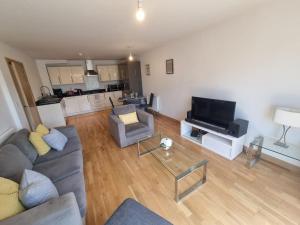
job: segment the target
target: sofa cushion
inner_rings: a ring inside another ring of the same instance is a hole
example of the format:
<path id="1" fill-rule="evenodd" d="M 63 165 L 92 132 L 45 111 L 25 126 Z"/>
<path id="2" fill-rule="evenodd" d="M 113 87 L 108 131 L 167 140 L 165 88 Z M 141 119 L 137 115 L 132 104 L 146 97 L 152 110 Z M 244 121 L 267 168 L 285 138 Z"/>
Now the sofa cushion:
<path id="1" fill-rule="evenodd" d="M 78 137 L 78 134 L 76 128 L 72 125 L 64 127 L 58 127 L 54 128 L 56 129 L 64 134 L 67 138 Z"/>
<path id="2" fill-rule="evenodd" d="M 64 147 L 68 140 L 68 139 L 64 134 L 57 130 L 53 128 L 54 129 L 51 129 L 50 133 L 44 136 L 43 137 L 44 141 L 53 149 L 58 151 L 62 151 Z"/>
<path id="3" fill-rule="evenodd" d="M 74 136 L 68 138 L 68 141 L 62 151 L 57 151 L 52 149 L 46 154 L 42 156 L 39 156 L 34 163 L 34 165 L 45 162 L 51 160 L 56 159 L 69 154 L 75 151 L 80 151 L 82 150 L 82 146 L 78 137 Z"/>
<path id="4" fill-rule="evenodd" d="M 83 217 L 85 216 L 86 208 L 86 197 L 85 188 L 84 177 L 83 172 L 78 172 L 54 183 L 58 191 L 59 195 L 63 195 L 72 192 L 74 193 L 80 210 L 81 216 Z"/>
<path id="5" fill-rule="evenodd" d="M 32 164 L 30 160 L 19 150 L 17 146 L 10 144 L 8 144 L 0 148 L 0 177 L 2 177 L 10 179 L 18 183 L 20 182 L 24 169 L 32 169 Z"/>
<path id="6" fill-rule="evenodd" d="M 33 145 L 40 156 L 43 155 L 47 154 L 50 151 L 51 147 L 43 140 L 42 135 L 41 133 L 35 132 L 31 132 L 29 136 L 29 140 Z"/>
<path id="7" fill-rule="evenodd" d="M 48 134 L 49 133 L 49 129 L 45 126 L 43 124 L 39 124 L 36 128 L 36 132 L 41 134 L 43 136 Z"/>
<path id="8" fill-rule="evenodd" d="M 137 123 L 139 122 L 136 111 L 131 113 L 120 115 L 119 116 L 120 120 L 126 125 Z"/>
<path id="9" fill-rule="evenodd" d="M 4 145 L 8 144 L 12 144 L 17 146 L 22 153 L 33 163 L 37 157 L 38 155 L 33 145 L 30 143 L 29 138 L 29 132 L 27 129 L 23 129 L 21 130 L 20 130 L 14 134 L 4 142 Z"/>
<path id="10" fill-rule="evenodd" d="M 56 188 L 49 178 L 35 171 L 25 169 L 21 180 L 20 186 L 19 197 L 23 205 L 28 209 L 37 206 L 46 202 L 53 198 L 55 198 L 59 197 L 58 193 Z"/>
<path id="11" fill-rule="evenodd" d="M 125 105 L 116 107 L 111 110 L 113 110 L 113 114 L 118 115 L 128 114 L 129 113 L 136 112 L 136 108 L 134 104 L 128 104 L 130 105 Z"/>
<path id="12" fill-rule="evenodd" d="M 142 123 L 138 122 L 140 123 L 129 124 L 125 126 L 125 131 L 126 137 L 132 137 L 136 135 L 144 133 L 150 131 L 150 130 L 147 126 Z"/>
<path id="13" fill-rule="evenodd" d="M 24 211 L 24 209 L 21 203 L 18 198 L 19 185 L 15 182 L 11 180 L 1 177 L 0 178 L 0 221 L 7 218 L 15 215 L 23 211 Z"/>
<path id="14" fill-rule="evenodd" d="M 54 182 L 55 182 L 73 174 L 79 171 L 83 171 L 83 165 L 82 152 L 80 151 L 76 151 L 61 157 L 47 161 L 37 164 L 34 165 L 33 170 L 43 174 L 48 177 Z"/>
<path id="15" fill-rule="evenodd" d="M 106 225 L 159 225 L 172 225 L 171 223 L 145 207 L 139 203 L 132 199 L 126 199 L 118 208 L 113 214 L 110 218 L 105 224 Z"/>

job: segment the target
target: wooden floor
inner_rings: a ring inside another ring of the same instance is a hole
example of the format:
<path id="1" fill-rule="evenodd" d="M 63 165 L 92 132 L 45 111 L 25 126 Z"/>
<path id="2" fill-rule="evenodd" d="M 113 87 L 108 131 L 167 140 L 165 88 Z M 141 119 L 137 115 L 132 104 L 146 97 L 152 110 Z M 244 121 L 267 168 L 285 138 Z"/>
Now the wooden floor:
<path id="1" fill-rule="evenodd" d="M 181 138 L 179 134 L 179 123 L 159 116 L 155 121 L 157 129 L 183 145 L 192 149 L 202 152 L 204 158 L 208 159 L 207 182 L 195 192 L 179 203 L 174 202 L 174 178 L 151 154 L 138 159 L 136 152 L 136 144 L 122 150 L 115 144 L 108 130 L 108 111 L 68 118 L 68 123 L 77 127 L 84 149 L 85 177 L 88 204 L 87 209 L 87 225 L 102 225 L 123 200 L 130 197 L 135 199 L 176 225 L 223 224 L 273 224 L 300 224 L 300 176 L 268 162 L 261 161 L 251 170 L 245 167 L 245 155 L 240 155 L 235 161 L 229 161 L 190 142 Z"/>

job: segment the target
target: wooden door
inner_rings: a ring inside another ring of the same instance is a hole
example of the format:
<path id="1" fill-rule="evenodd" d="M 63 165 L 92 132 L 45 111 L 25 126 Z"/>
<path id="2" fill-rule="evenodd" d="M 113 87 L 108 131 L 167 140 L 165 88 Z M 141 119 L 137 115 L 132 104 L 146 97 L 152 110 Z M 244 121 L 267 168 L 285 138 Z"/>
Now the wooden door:
<path id="1" fill-rule="evenodd" d="M 72 79 L 73 83 L 84 83 L 84 70 L 82 66 L 73 66 L 71 67 Z"/>
<path id="2" fill-rule="evenodd" d="M 59 67 L 60 78 L 61 84 L 71 84 L 73 83 L 72 79 L 72 75 L 71 68 L 69 67 Z"/>
<path id="3" fill-rule="evenodd" d="M 35 101 L 26 73 L 25 69 L 22 63 L 16 61 L 11 59 L 6 58 L 7 63 L 11 74 L 20 99 L 26 116 L 29 124 L 32 130 L 35 130 L 36 126 L 40 123 L 41 123 L 40 117 L 36 106 Z"/>
<path id="4" fill-rule="evenodd" d="M 59 67 L 47 67 L 48 74 L 52 85 L 59 85 L 61 84 L 60 77 Z"/>

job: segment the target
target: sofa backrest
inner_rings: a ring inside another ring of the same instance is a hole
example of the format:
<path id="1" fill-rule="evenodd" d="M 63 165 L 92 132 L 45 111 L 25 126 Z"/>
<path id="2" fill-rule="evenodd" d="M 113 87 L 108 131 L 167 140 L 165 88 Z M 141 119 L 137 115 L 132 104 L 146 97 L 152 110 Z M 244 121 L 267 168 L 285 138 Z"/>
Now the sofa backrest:
<path id="1" fill-rule="evenodd" d="M 5 178 L 10 179 L 18 183 L 20 183 L 20 182 L 24 169 L 32 169 L 33 166 L 30 160 L 19 150 L 17 146 L 10 144 L 9 144 L 2 146 L 0 149 L 0 177 L 4 177 Z"/>
<path id="2" fill-rule="evenodd" d="M 18 147 L 18 148 L 33 164 L 38 155 L 37 152 L 32 144 L 30 143 L 29 138 L 29 132 L 27 129 L 23 129 L 21 130 L 20 130 L 7 139 L 3 144 L 4 145 L 8 144 L 12 144 Z"/>
<path id="3" fill-rule="evenodd" d="M 114 108 L 113 109 L 113 114 L 118 115 L 128 114 L 129 113 L 136 112 L 136 108 L 134 104 L 130 104 L 128 105 L 119 106 Z"/>

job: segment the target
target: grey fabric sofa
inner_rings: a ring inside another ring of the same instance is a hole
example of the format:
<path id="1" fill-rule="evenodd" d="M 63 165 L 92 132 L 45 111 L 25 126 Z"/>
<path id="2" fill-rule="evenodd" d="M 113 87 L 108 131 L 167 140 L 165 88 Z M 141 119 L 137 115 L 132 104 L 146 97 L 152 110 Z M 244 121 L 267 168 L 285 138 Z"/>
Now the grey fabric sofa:
<path id="1" fill-rule="evenodd" d="M 34 148 L 28 140 L 29 131 L 25 129 L 19 131 L 14 134 L 3 143 L 0 148 L 0 176 L 13 180 L 19 183 L 24 169 L 31 169 L 41 173 L 50 178 L 58 190 L 60 197 L 56 199 L 53 199 L 48 202 L 31 209 L 29 209 L 17 215 L 4 220 L 0 221 L 0 225 L 8 225 L 12 224 L 17 225 L 43 225 L 66 224 L 80 225 L 84 220 L 86 212 L 86 200 L 85 185 L 83 171 L 83 160 L 81 143 L 76 130 L 73 126 L 56 128 L 68 137 L 68 141 L 63 151 L 56 151 L 52 149 L 44 156 L 38 156 Z"/>
<path id="2" fill-rule="evenodd" d="M 117 143 L 121 148 L 134 144 L 140 139 L 150 136 L 154 135 L 154 120 L 152 115 L 142 110 L 136 108 L 134 104 L 126 105 L 115 107 L 109 117 L 109 125 L 110 131 L 113 137 Z M 132 112 L 136 112 L 139 120 L 139 122 L 137 123 L 126 125 L 119 119 L 118 115 L 126 114 Z"/>

